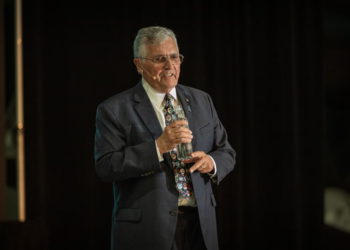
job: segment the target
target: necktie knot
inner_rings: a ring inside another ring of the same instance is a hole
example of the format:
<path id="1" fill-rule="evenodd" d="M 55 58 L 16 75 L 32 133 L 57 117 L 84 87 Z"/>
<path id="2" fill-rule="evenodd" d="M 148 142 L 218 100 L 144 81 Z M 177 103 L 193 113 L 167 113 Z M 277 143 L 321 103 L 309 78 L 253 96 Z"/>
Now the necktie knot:
<path id="1" fill-rule="evenodd" d="M 173 106 L 173 99 L 175 99 L 171 96 L 172 95 L 168 93 L 164 95 L 166 96 L 164 98 L 165 106 Z"/>

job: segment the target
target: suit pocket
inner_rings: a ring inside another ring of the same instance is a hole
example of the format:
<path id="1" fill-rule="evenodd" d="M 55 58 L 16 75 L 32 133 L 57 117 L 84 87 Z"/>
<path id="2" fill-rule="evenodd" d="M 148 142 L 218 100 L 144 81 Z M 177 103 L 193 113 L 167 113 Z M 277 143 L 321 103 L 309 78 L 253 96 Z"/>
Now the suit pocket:
<path id="1" fill-rule="evenodd" d="M 142 216 L 141 210 L 139 209 L 119 209 L 115 217 L 115 221 L 122 221 L 137 222 L 141 220 Z"/>
<path id="2" fill-rule="evenodd" d="M 210 123 L 209 122 L 205 124 L 198 129 L 198 130 L 202 135 L 212 132 L 212 127 Z"/>

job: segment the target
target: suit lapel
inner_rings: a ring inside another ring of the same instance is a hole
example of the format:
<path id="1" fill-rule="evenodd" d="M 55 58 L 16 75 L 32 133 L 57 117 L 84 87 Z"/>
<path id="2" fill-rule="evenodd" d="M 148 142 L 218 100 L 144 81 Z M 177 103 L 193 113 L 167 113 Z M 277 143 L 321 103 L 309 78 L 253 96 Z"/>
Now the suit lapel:
<path id="1" fill-rule="evenodd" d="M 193 137 L 194 135 L 192 142 L 193 149 L 195 149 L 196 143 L 196 138 L 195 131 L 196 133 L 195 123 L 193 119 L 191 104 L 191 96 L 186 89 L 181 86 L 178 85 L 177 88 L 177 95 L 181 103 L 183 109 L 185 113 L 186 117 L 188 121 L 190 130 L 193 132 Z"/>
<path id="2" fill-rule="evenodd" d="M 135 109 L 136 111 L 143 121 L 145 125 L 152 135 L 153 139 L 154 139 L 158 138 L 161 134 L 162 133 L 162 129 L 159 123 L 158 119 L 151 103 L 141 83 L 139 83 L 135 88 L 134 100 L 135 102 Z"/>
<path id="3" fill-rule="evenodd" d="M 177 87 L 177 94 L 182 106 L 186 116 L 188 120 L 190 120 L 192 116 L 192 112 L 190 104 L 191 102 L 189 93 L 187 93 L 187 91 L 180 87 Z"/>
<path id="4" fill-rule="evenodd" d="M 162 134 L 162 129 L 159 123 L 158 119 L 151 103 L 141 83 L 138 83 L 135 87 L 134 99 L 135 105 L 135 109 L 154 139 L 158 138 Z M 188 120 L 190 130 L 194 133 L 194 137 L 192 141 L 193 147 L 195 150 L 196 140 L 196 133 L 195 135 L 196 129 L 194 119 L 192 114 L 191 101 L 191 96 L 187 90 L 181 86 L 177 85 L 177 94 L 182 106 L 186 116 Z"/>

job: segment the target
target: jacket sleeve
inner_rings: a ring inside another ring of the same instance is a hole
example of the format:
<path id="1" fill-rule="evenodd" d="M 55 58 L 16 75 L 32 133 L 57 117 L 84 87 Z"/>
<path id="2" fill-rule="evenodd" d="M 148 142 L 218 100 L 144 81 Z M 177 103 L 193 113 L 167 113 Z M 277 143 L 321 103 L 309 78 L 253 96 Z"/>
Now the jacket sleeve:
<path id="1" fill-rule="evenodd" d="M 217 169 L 217 173 L 214 183 L 219 184 L 224 178 L 228 174 L 232 171 L 236 162 L 236 153 L 234 149 L 233 149 L 228 141 L 227 133 L 224 127 L 219 119 L 216 111 L 211 99 L 208 94 L 208 98 L 210 105 L 212 118 L 214 123 L 214 139 L 213 150 L 208 154 L 214 159 Z"/>
<path id="2" fill-rule="evenodd" d="M 95 152 L 94 156 L 96 172 L 101 179 L 108 182 L 120 181 L 132 178 L 143 177 L 161 171 L 164 163 L 160 163 L 158 159 L 156 148 L 154 140 L 150 137 L 150 140 L 146 140 L 134 145 L 129 145 L 127 141 L 128 134 L 132 131 L 127 131 L 123 125 L 117 118 L 117 117 L 113 112 L 111 106 L 100 104 L 97 109 L 96 115 L 95 148 Z"/>

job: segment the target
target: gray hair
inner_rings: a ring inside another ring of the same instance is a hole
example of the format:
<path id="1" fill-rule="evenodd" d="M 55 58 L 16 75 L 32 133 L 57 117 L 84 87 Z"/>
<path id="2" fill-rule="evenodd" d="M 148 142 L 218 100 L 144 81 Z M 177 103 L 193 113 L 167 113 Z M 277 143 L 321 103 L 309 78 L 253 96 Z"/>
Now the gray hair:
<path id="1" fill-rule="evenodd" d="M 174 41 L 177 47 L 178 47 L 177 41 L 176 37 L 174 33 L 171 29 L 165 27 L 155 26 L 151 26 L 149 27 L 141 28 L 138 32 L 134 40 L 133 47 L 134 58 L 145 56 L 146 51 L 144 50 L 145 45 L 158 44 L 162 43 L 165 40 L 169 37 L 171 37 Z"/>

